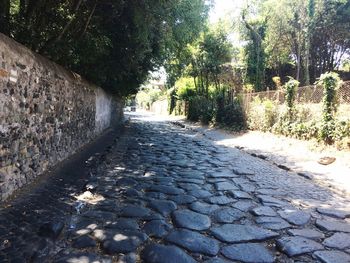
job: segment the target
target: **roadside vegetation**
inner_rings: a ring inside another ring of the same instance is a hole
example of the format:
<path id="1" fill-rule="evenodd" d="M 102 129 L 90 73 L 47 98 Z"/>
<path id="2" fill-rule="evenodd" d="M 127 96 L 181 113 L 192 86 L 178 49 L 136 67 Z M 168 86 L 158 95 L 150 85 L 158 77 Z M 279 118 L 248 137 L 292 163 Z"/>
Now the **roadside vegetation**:
<path id="1" fill-rule="evenodd" d="M 183 54 L 165 66 L 168 79 L 167 83 L 169 112 L 173 114 L 185 114 L 189 120 L 228 127 L 233 130 L 243 130 L 248 129 L 274 133 L 306 140 L 315 139 L 326 144 L 335 144 L 341 148 L 350 148 L 350 85 L 345 85 L 340 94 L 341 79 L 350 80 L 349 62 L 350 52 L 350 1 L 334 0 L 330 1 L 318 0 L 292 0 L 259 0 L 257 1 L 248 1 L 237 15 L 231 14 L 214 24 L 207 24 L 197 38 L 185 47 Z M 234 35 L 237 39 L 232 41 Z"/>

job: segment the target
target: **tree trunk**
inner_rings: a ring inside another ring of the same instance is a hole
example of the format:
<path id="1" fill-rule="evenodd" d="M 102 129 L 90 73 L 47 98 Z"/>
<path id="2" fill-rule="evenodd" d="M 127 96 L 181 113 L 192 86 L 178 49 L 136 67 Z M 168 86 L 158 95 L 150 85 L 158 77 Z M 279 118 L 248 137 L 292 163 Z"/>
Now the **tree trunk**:
<path id="1" fill-rule="evenodd" d="M 0 31 L 5 34 L 8 35 L 10 34 L 10 22 L 9 24 L 10 18 L 10 0 L 0 0 Z"/>

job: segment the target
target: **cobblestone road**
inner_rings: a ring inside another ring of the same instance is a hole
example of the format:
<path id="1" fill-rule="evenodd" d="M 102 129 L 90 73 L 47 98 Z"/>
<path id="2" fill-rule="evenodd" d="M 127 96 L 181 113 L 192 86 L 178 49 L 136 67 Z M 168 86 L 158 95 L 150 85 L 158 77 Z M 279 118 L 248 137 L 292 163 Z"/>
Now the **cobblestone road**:
<path id="1" fill-rule="evenodd" d="M 80 177 L 67 179 L 63 176 L 51 180 L 49 186 L 40 188 L 29 195 L 20 197 L 20 201 L 0 210 L 0 262 L 138 262 L 181 263 L 202 262 L 213 263 L 236 262 L 350 262 L 350 212 L 348 200 L 297 175 L 278 168 L 262 160 L 243 153 L 238 150 L 216 145 L 196 133 L 166 122 L 151 121 L 144 117 L 135 116 L 121 137 L 110 141 L 111 145 L 103 153 L 89 158 Z"/>

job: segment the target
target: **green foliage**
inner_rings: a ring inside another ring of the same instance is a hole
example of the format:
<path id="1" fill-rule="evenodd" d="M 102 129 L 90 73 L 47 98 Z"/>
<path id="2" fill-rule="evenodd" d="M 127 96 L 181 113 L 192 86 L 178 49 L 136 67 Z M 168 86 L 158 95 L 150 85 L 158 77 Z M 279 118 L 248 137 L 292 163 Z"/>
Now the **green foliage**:
<path id="1" fill-rule="evenodd" d="M 200 121 L 205 124 L 207 124 L 211 121 L 212 121 L 214 113 L 214 109 L 212 101 L 203 96 L 194 96 L 196 97 L 191 97 L 189 101 L 188 108 L 187 118 L 192 121 Z"/>
<path id="2" fill-rule="evenodd" d="M 209 88 L 213 85 L 218 90 L 221 84 L 220 81 L 219 76 L 222 71 L 221 66 L 225 63 L 229 63 L 232 58 L 232 45 L 228 39 L 228 33 L 219 27 L 217 28 L 213 27 L 207 31 L 192 45 L 187 48 L 190 55 L 187 70 L 187 74 L 193 78 L 197 93 L 209 97 Z"/>
<path id="3" fill-rule="evenodd" d="M 208 5 L 206 0 L 176 0 L 172 1 L 152 0 L 139 1 L 109 0 L 93 0 L 89 1 L 75 0 L 60 0 L 12 1 L 0 1 L 0 31 L 6 34 L 35 51 L 64 66 L 82 75 L 89 80 L 118 95 L 125 96 L 136 93 L 138 88 L 146 79 L 150 71 L 153 71 L 172 60 L 180 59 L 187 44 L 192 43 L 198 36 L 204 27 L 208 12 Z"/>
<path id="4" fill-rule="evenodd" d="M 320 132 L 320 138 L 327 143 L 332 143 L 334 140 L 332 134 L 335 129 L 336 124 L 335 123 L 335 114 L 337 110 L 338 105 L 337 98 L 336 94 L 341 82 L 339 75 L 333 72 L 329 72 L 322 75 L 317 83 L 323 86 L 324 90 L 323 103 L 322 122 L 322 126 Z"/>
<path id="5" fill-rule="evenodd" d="M 285 93 L 286 91 L 285 100 L 287 108 L 288 115 L 287 116 L 290 122 L 291 121 L 292 121 L 295 113 L 294 108 L 295 110 L 295 103 L 297 87 L 299 86 L 299 81 L 296 80 L 290 77 L 289 81 L 285 84 Z"/>
<path id="6" fill-rule="evenodd" d="M 223 96 L 218 96 L 216 100 L 217 102 L 216 108 L 215 121 L 220 124 L 223 124 L 233 129 L 238 131 L 239 130 L 245 129 L 246 127 L 245 123 L 246 123 L 243 110 L 240 101 L 236 96 L 231 103 L 226 104 L 225 105 Z"/>
<path id="7" fill-rule="evenodd" d="M 185 78 L 180 78 L 175 84 L 176 94 L 178 99 L 180 100 L 189 101 L 190 98 L 196 95 L 196 91 L 195 89 L 194 82 L 193 78 L 187 77 L 183 77 Z"/>
<path id="8" fill-rule="evenodd" d="M 271 129 L 276 122 L 277 120 L 278 112 L 278 108 L 277 104 L 273 101 L 268 99 L 263 99 L 262 101 L 259 97 L 255 97 L 253 101 L 250 105 L 248 116 L 248 127 L 253 130 L 258 130 L 266 132 L 267 131 L 271 131 Z"/>
<path id="9" fill-rule="evenodd" d="M 165 98 L 166 96 L 167 95 L 163 91 L 158 88 L 149 87 L 145 87 L 144 89 L 137 93 L 136 98 L 137 104 L 143 108 L 149 110 L 151 106 L 153 103 L 161 98 Z"/>

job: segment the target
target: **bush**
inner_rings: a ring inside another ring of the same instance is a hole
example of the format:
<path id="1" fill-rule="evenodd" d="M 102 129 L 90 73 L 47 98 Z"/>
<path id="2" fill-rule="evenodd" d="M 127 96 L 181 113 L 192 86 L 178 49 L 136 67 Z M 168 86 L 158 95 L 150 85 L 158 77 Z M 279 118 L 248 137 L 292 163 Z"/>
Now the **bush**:
<path id="1" fill-rule="evenodd" d="M 217 98 L 217 106 L 216 115 L 215 119 L 217 123 L 220 123 L 229 126 L 235 130 L 241 130 L 245 128 L 246 127 L 244 113 L 240 102 L 238 98 L 236 96 L 233 101 L 233 102 L 228 105 L 224 104 L 222 96 L 221 96 Z"/>
<path id="2" fill-rule="evenodd" d="M 189 104 L 187 116 L 188 119 L 194 121 L 200 121 L 205 124 L 207 124 L 213 119 L 213 115 L 214 111 L 213 108 L 213 104 L 210 100 L 203 96 L 194 96 L 189 99 Z"/>
<path id="3" fill-rule="evenodd" d="M 286 117 L 288 118 L 291 123 L 295 113 L 295 103 L 297 87 L 298 87 L 299 83 L 298 81 L 292 78 L 291 77 L 287 83 L 286 83 L 284 87 L 286 92 L 285 99 L 286 104 L 287 108 L 287 113 Z"/>
<path id="4" fill-rule="evenodd" d="M 192 78 L 181 78 L 176 82 L 175 86 L 177 98 L 180 100 L 189 101 L 190 98 L 195 96 L 196 94 L 196 92 L 194 82 Z"/>
<path id="5" fill-rule="evenodd" d="M 271 100 L 267 99 L 265 99 L 261 100 L 259 97 L 255 97 L 253 101 L 250 105 L 250 107 L 248 115 L 248 127 L 253 130 L 260 130 L 265 132 L 267 131 L 271 131 L 271 129 L 276 122 L 277 121 L 277 117 L 278 107 L 276 103 Z"/>
<path id="6" fill-rule="evenodd" d="M 338 74 L 333 72 L 329 72 L 322 75 L 317 83 L 323 85 L 324 90 L 323 103 L 322 120 L 322 124 L 319 136 L 325 143 L 329 144 L 334 142 L 333 136 L 333 132 L 336 128 L 335 119 L 335 114 L 337 110 L 338 105 L 337 98 L 337 91 L 341 83 L 341 81 Z"/>

